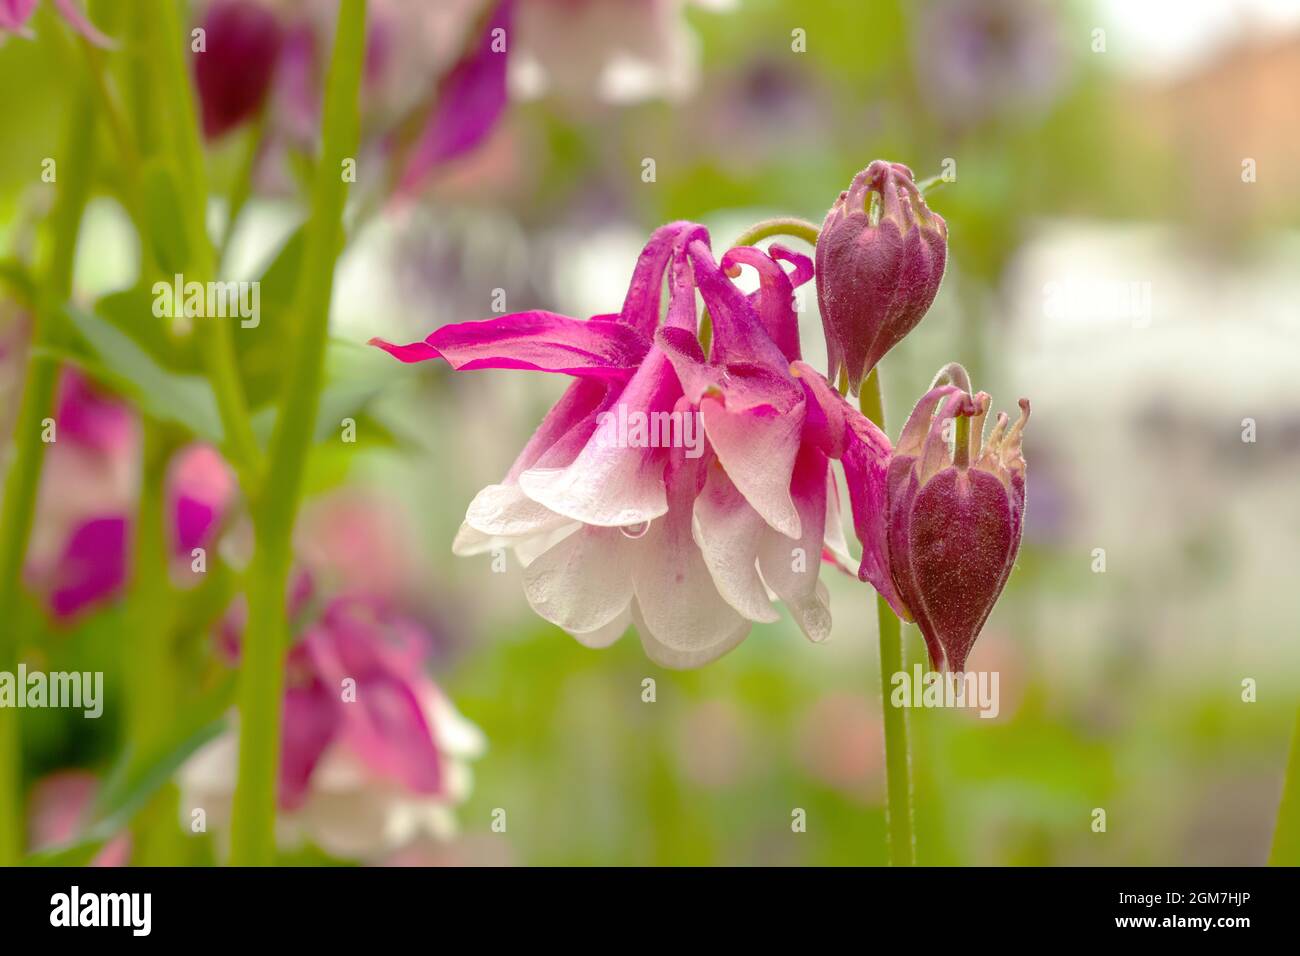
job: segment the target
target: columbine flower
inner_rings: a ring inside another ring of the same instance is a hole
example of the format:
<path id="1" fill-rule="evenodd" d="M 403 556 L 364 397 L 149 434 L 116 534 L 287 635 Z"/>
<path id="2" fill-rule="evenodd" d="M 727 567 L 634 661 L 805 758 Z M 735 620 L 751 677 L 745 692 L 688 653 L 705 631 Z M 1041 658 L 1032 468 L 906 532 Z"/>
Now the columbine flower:
<path id="1" fill-rule="evenodd" d="M 208 9 L 202 24 L 205 35 L 205 50 L 195 53 L 194 66 L 195 80 L 201 106 L 203 130 L 208 139 L 215 139 L 254 116 L 265 101 L 270 88 L 284 39 L 284 32 L 279 18 L 274 12 L 255 0 L 217 0 Z"/>
<path id="2" fill-rule="evenodd" d="M 1013 569 L 1021 538 L 1025 505 L 1025 462 L 1020 449 L 1023 430 L 1029 414 L 1029 402 L 1021 398 L 1019 419 L 1012 426 L 1003 412 L 985 443 L 981 434 L 991 398 L 983 392 L 972 395 L 965 370 L 955 364 L 946 368 L 910 414 L 889 464 L 885 534 L 876 538 L 875 563 L 869 569 L 864 559 L 863 578 L 870 580 L 905 620 L 916 620 L 933 661 L 955 671 L 963 670 L 969 653 Z"/>
<path id="3" fill-rule="evenodd" d="M 34 11 L 38 0 L 0 0 L 0 33 L 16 33 L 25 37 L 31 36 L 26 23 Z M 100 46 L 109 47 L 113 45 L 112 41 L 95 28 L 78 7 L 74 0 L 53 0 L 55 6 L 72 27 L 93 43 Z"/>
<path id="4" fill-rule="evenodd" d="M 815 248 L 818 298 L 827 343 L 830 379 L 834 382 L 843 367 L 852 393 L 881 358 L 920 322 L 934 300 L 945 270 L 948 231 L 943 218 L 929 210 L 907 166 L 876 160 L 855 176 L 848 191 L 842 193 L 826 217 Z"/>
<path id="5" fill-rule="evenodd" d="M 524 566 L 525 592 L 534 610 L 590 647 L 608 646 L 634 621 L 648 656 L 666 667 L 694 667 L 718 657 L 742 641 L 753 622 L 775 620 L 768 589 L 786 601 L 799 624 L 813 640 L 827 636 L 830 621 L 825 589 L 816 580 L 821 555 L 844 554 L 837 499 L 826 459 L 842 459 L 857 488 L 882 488 L 889 442 L 800 358 L 792 289 L 812 276 L 808 259 L 775 246 L 770 256 L 752 248 L 734 249 L 716 264 L 703 226 L 675 222 L 656 231 L 640 256 L 621 313 L 581 321 L 547 312 L 527 312 L 439 328 L 424 341 L 401 347 L 373 340 L 404 362 L 443 358 L 456 369 L 521 368 L 570 374 L 577 379 L 542 423 L 502 482 L 483 489 L 471 504 L 452 550 L 469 555 L 511 546 Z M 714 340 L 707 358 L 698 343 L 697 288 L 713 319 Z M 759 270 L 760 289 L 747 297 L 724 274 L 745 263 Z M 667 316 L 659 331 L 660 285 L 670 271 Z M 614 421 L 635 423 L 625 437 L 610 434 Z M 795 264 L 788 276 L 777 259 Z"/>
<path id="6" fill-rule="evenodd" d="M 136 499 L 138 423 L 128 406 L 95 388 L 81 373 L 69 369 L 62 377 L 54 416 L 55 438 L 48 449 L 25 572 L 57 620 L 68 620 L 119 595 L 128 576 L 131 519 Z M 189 563 L 193 548 L 210 546 L 235 495 L 234 478 L 215 450 L 205 446 L 194 446 L 181 452 L 173 463 L 167 489 L 168 523 L 175 559 Z"/>
<path id="7" fill-rule="evenodd" d="M 470 786 L 468 760 L 481 754 L 485 745 L 481 732 L 462 717 L 423 670 L 429 635 L 418 623 L 369 595 L 349 594 L 328 599 L 318 617 L 306 625 L 287 657 L 279 788 L 278 840 L 287 849 L 307 840 L 340 858 L 369 859 L 384 855 L 424 834 L 442 838 L 454 833 L 453 807 L 467 797 Z M 237 767 L 238 731 L 233 727 L 194 756 L 180 772 L 185 817 L 192 807 L 204 807 L 216 829 L 228 823 Z M 309 576 L 303 576 L 292 599 L 293 618 L 312 617 L 313 586 Z"/>

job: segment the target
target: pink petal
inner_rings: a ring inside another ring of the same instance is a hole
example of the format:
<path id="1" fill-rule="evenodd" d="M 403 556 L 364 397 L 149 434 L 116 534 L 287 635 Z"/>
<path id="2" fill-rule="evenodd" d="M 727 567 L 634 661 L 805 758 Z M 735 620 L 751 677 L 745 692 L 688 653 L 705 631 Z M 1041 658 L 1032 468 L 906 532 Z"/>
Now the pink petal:
<path id="1" fill-rule="evenodd" d="M 793 366 L 806 391 L 808 412 L 805 439 L 830 457 L 840 459 L 845 472 L 856 533 L 864 548 L 858 577 L 870 582 L 904 621 L 912 619 L 890 576 L 889 545 L 886 534 L 887 477 L 893 452 L 887 436 L 859 411 L 848 404 L 820 373 L 805 363 L 797 362 Z"/>
<path id="2" fill-rule="evenodd" d="M 623 389 L 621 383 L 602 379 L 577 379 L 566 391 L 548 413 L 513 464 L 505 479 L 507 483 L 515 483 L 521 473 L 532 467 L 553 468 L 564 467 L 572 463 L 585 446 L 596 428 L 599 413 L 607 409 L 617 400 Z"/>
<path id="3" fill-rule="evenodd" d="M 655 519 L 667 510 L 663 473 L 667 457 L 666 448 L 631 447 L 610 438 L 608 430 L 596 429 L 574 461 L 564 468 L 534 467 L 520 474 L 518 482 L 528 496 L 556 513 L 584 523 L 609 527 L 635 525 Z M 628 416 L 673 410 L 681 389 L 664 354 L 653 348 L 609 411 L 616 416 L 621 405 Z"/>
<path id="4" fill-rule="evenodd" d="M 219 525 L 236 492 L 235 480 L 232 472 L 216 450 L 207 445 L 196 445 L 180 453 L 172 464 L 168 484 L 168 496 L 172 503 L 174 553 L 178 556 L 188 560 L 194 548 L 209 546 L 212 533 Z"/>
<path id="5" fill-rule="evenodd" d="M 798 538 L 801 534 L 800 518 L 790 494 L 790 480 L 803 423 L 803 402 L 790 411 L 782 412 L 770 407 L 761 407 L 741 412 L 732 412 L 722 402 L 707 396 L 700 405 L 707 436 L 728 475 L 750 504 L 772 528 L 789 538 Z"/>
<path id="6" fill-rule="evenodd" d="M 442 784 L 441 760 L 420 700 L 428 680 L 406 655 L 384 650 L 384 631 L 360 608 L 335 605 L 329 613 L 329 628 L 316 630 L 312 640 L 304 642 L 325 685 L 334 696 L 342 721 L 342 732 L 359 758 L 376 773 L 398 781 L 415 793 L 438 793 Z M 343 701 L 341 691 L 344 678 L 356 680 L 356 702 Z"/>
<path id="7" fill-rule="evenodd" d="M 96 28 L 81 11 L 74 0 L 54 0 L 55 6 L 72 27 L 92 43 L 103 48 L 114 48 L 116 44 Z"/>
<path id="8" fill-rule="evenodd" d="M 641 363 L 649 346 L 644 337 L 623 323 L 603 320 L 583 321 L 544 311 L 530 311 L 479 321 L 444 326 L 427 337 L 424 343 L 396 346 L 379 339 L 370 340 L 404 362 L 414 362 L 441 357 L 458 370 L 493 368 L 527 369 L 583 376 L 622 378 Z"/>
<path id="9" fill-rule="evenodd" d="M 417 189 L 432 169 L 477 147 L 495 127 L 507 105 L 506 73 L 513 6 L 513 0 L 501 0 L 486 23 L 483 31 L 466 54 L 439 82 L 434 104 L 402 174 L 398 188 L 398 193 L 407 194 Z M 493 50 L 497 35 L 506 37 L 506 49 Z"/>
<path id="10" fill-rule="evenodd" d="M 704 242 L 695 239 L 688 247 L 697 284 L 713 323 L 712 360 L 722 364 L 737 362 L 749 365 L 761 365 L 776 373 L 785 372 L 788 377 L 789 361 L 770 337 L 749 299 L 722 271 Z"/>
<path id="11" fill-rule="evenodd" d="M 74 531 L 63 552 L 49 599 L 52 612 L 60 619 L 72 617 L 85 608 L 117 595 L 125 582 L 127 573 L 127 521 L 122 515 L 87 520 Z"/>
<path id="12" fill-rule="evenodd" d="M 762 322 L 768 335 L 791 362 L 801 358 L 797 312 L 794 308 L 793 289 L 812 276 L 811 260 L 775 244 L 770 255 L 754 247 L 747 246 L 730 249 L 723 257 L 721 267 L 725 272 L 738 262 L 755 268 L 759 275 L 760 289 L 749 296 L 749 301 Z M 777 262 L 775 256 L 797 263 L 793 280 Z"/>
<path id="13" fill-rule="evenodd" d="M 702 226 L 684 221 L 677 221 L 661 227 L 654 232 L 640 254 L 633 273 L 620 315 L 623 322 L 632 326 L 647 337 L 652 336 L 660 323 L 660 304 L 664 275 L 671 257 L 685 239 L 701 239 L 708 242 L 708 233 Z"/>
<path id="14" fill-rule="evenodd" d="M 334 739 L 341 723 L 341 716 L 335 701 L 337 694 L 317 678 L 305 686 L 287 688 L 284 697 L 282 720 L 282 745 L 279 778 L 279 805 L 285 809 L 294 809 L 304 802 L 308 794 L 311 775 L 328 746 Z"/>
<path id="15" fill-rule="evenodd" d="M 32 14 L 38 0 L 0 0 L 0 29 L 11 31 L 20 31 Z"/>

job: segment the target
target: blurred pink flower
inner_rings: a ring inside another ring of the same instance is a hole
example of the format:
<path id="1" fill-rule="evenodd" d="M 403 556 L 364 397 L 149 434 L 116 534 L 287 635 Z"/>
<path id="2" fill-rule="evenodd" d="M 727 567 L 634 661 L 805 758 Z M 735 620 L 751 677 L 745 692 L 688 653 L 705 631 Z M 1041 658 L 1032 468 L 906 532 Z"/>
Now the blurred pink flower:
<path id="1" fill-rule="evenodd" d="M 129 406 L 97 389 L 78 371 L 69 369 L 62 376 L 55 410 L 53 439 L 47 451 L 26 568 L 26 577 L 42 595 L 55 619 L 68 620 L 120 595 L 129 571 L 130 525 L 136 498 L 139 425 Z M 235 495 L 234 478 L 216 451 L 206 446 L 192 446 L 177 455 L 167 488 L 168 525 L 176 558 L 188 562 L 193 548 L 210 546 Z"/>
<path id="2" fill-rule="evenodd" d="M 352 594 L 329 598 L 318 616 L 312 616 L 312 583 L 304 574 L 291 600 L 291 614 L 297 621 L 308 618 L 287 657 L 279 795 L 279 833 L 282 844 L 290 847 L 307 839 L 339 858 L 376 859 L 422 835 L 446 837 L 456 830 L 452 808 L 467 797 L 471 781 L 467 760 L 480 755 L 486 746 L 480 731 L 462 717 L 423 670 L 430 636 L 421 625 L 372 596 Z M 227 824 L 237 769 L 237 729 L 232 729 L 197 753 L 181 772 L 185 814 L 202 806 L 215 828 Z"/>
<path id="3" fill-rule="evenodd" d="M 0 33 L 16 33 L 25 37 L 31 36 L 26 23 L 34 11 L 38 0 L 0 0 Z M 72 27 L 96 45 L 107 47 L 114 46 L 113 42 L 98 30 L 94 26 L 81 11 L 74 0 L 52 0 L 56 8 Z"/>
<path id="4" fill-rule="evenodd" d="M 591 647 L 609 646 L 634 622 L 648 656 L 665 667 L 694 667 L 719 657 L 745 639 L 752 621 L 775 621 L 770 592 L 786 602 L 805 634 L 818 641 L 831 630 L 827 594 L 817 577 L 822 557 L 849 566 L 828 459 L 841 459 L 855 494 L 854 512 L 882 510 L 889 441 L 800 358 L 793 289 L 813 275 L 810 259 L 774 245 L 770 255 L 749 247 L 735 249 L 715 263 L 704 227 L 680 221 L 656 230 L 640 256 L 621 313 L 579 320 L 539 310 L 442 327 L 420 342 L 402 346 L 373 341 L 406 363 L 442 357 L 456 369 L 513 368 L 565 373 L 577 379 L 547 416 L 501 483 L 484 488 L 471 504 L 452 550 L 469 555 L 512 546 L 524 567 L 525 593 L 536 612 Z M 698 342 L 697 289 L 712 319 L 713 345 L 707 358 Z M 747 296 L 728 279 L 743 264 L 758 270 L 761 287 Z M 666 318 L 660 328 L 660 288 L 667 273 L 670 295 Z M 778 260 L 794 264 L 788 275 Z"/>
<path id="5" fill-rule="evenodd" d="M 301 565 L 308 569 L 321 590 L 332 593 L 343 590 L 397 602 L 428 591 L 427 573 L 420 567 L 420 556 L 410 541 L 410 518 L 401 508 L 380 494 L 353 487 L 338 490 L 306 504 L 295 531 L 295 552 Z"/>
<path id="6" fill-rule="evenodd" d="M 235 499 L 238 490 L 233 472 L 214 447 L 200 444 L 191 446 L 177 453 L 171 464 L 166 490 L 174 555 L 182 561 L 189 562 L 194 549 L 208 547 L 218 532 Z"/>
<path id="7" fill-rule="evenodd" d="M 138 425 L 129 407 L 97 389 L 80 372 L 68 369 L 61 378 L 53 419 L 52 441 L 47 450 L 26 567 L 26 576 L 45 597 L 52 613 L 59 619 L 67 619 L 118 594 L 126 578 L 128 540 L 127 519 L 135 496 Z"/>
<path id="8" fill-rule="evenodd" d="M 29 797 L 28 838 L 31 851 L 39 851 L 63 844 L 76 837 L 93 805 L 99 786 L 98 778 L 90 772 L 78 770 L 65 770 L 45 776 L 34 784 Z M 130 833 L 122 833 L 107 841 L 89 865 L 100 867 L 118 867 L 127 865 L 131 851 Z"/>

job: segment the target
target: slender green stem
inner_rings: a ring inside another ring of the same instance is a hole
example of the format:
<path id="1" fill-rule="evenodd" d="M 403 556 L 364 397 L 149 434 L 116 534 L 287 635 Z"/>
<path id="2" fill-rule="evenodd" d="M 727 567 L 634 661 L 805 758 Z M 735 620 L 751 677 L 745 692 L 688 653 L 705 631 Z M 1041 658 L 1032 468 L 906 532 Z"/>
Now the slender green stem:
<path id="1" fill-rule="evenodd" d="M 133 542 L 128 610 L 129 631 L 122 642 L 126 689 L 126 726 L 137 769 L 157 757 L 177 719 L 179 706 L 177 669 L 173 643 L 177 596 L 170 586 L 168 541 L 166 527 L 165 480 L 168 463 L 179 443 L 161 424 L 147 419 L 143 423 L 143 448 L 139 499 L 132 525 Z M 139 865 L 175 865 L 182 836 L 173 810 L 174 790 L 169 787 L 155 797 L 133 823 L 133 861 Z"/>
<path id="2" fill-rule="evenodd" d="M 1269 862 L 1272 866 L 1300 866 L 1300 712 L 1298 712 L 1289 757 Z"/>
<path id="3" fill-rule="evenodd" d="M 898 866 L 911 866 L 914 862 L 915 849 L 913 828 L 911 770 L 906 711 L 890 704 L 890 688 L 894 674 L 903 670 L 901 622 L 884 598 L 877 594 L 876 598 L 880 649 L 881 691 L 885 745 L 887 796 L 887 820 L 891 864 Z M 882 389 L 879 372 L 878 368 L 872 370 L 860 391 L 860 402 L 863 413 L 884 431 L 885 425 Z"/>
<path id="4" fill-rule="evenodd" d="M 734 246 L 753 245 L 767 238 L 778 236 L 788 236 L 802 239 L 810 245 L 816 246 L 819 231 L 819 227 L 809 221 L 792 217 L 779 217 L 761 221 L 750 227 L 735 241 Z"/>
<path id="5" fill-rule="evenodd" d="M 253 510 L 257 550 L 248 575 L 249 622 L 244 636 L 240 694 L 239 776 L 235 795 L 232 826 L 232 864 L 263 865 L 272 863 L 286 636 L 285 601 L 291 558 L 290 540 L 317 412 L 335 264 L 341 239 L 346 186 L 341 175 L 343 159 L 354 157 L 358 139 L 358 96 L 365 43 L 365 0 L 342 0 L 325 102 L 322 150 L 315 179 L 303 257 L 291 317 L 297 334 L 269 454 L 269 481 Z"/>
<path id="6" fill-rule="evenodd" d="M 12 459 L 5 479 L 3 504 L 0 508 L 0 671 L 14 671 L 20 652 L 19 637 L 21 569 L 28 547 L 46 444 L 42 437 L 44 419 L 51 415 L 59 367 L 45 352 L 45 347 L 57 344 L 61 305 L 70 294 L 78 233 L 92 177 L 94 116 L 90 92 L 79 88 L 79 100 L 73 109 L 63 155 L 58 158 L 56 186 L 58 192 L 49 224 L 52 237 L 32 321 L 31 345 L 14 437 Z M 0 707 L 0 865 L 16 862 L 23 850 L 22 763 L 17 710 Z"/>
<path id="7" fill-rule="evenodd" d="M 750 227 L 735 240 L 732 247 L 754 245 L 763 240 L 777 236 L 788 236 L 800 239 L 815 247 L 819 233 L 819 227 L 809 221 L 792 217 L 779 217 L 761 221 Z M 706 306 L 702 311 L 699 326 L 699 338 L 703 350 L 707 355 L 710 348 L 712 335 L 711 316 Z"/>

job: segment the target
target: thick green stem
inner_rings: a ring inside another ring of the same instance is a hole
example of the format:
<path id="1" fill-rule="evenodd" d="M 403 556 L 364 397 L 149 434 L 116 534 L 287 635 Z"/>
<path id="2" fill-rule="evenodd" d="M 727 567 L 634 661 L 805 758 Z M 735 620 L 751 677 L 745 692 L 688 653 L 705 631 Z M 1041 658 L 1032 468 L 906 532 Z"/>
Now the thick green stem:
<path id="1" fill-rule="evenodd" d="M 901 622 L 884 598 L 876 594 L 880 652 L 881 691 L 885 745 L 887 796 L 887 822 L 891 863 L 896 866 L 911 866 L 914 862 L 915 849 L 913 828 L 911 772 L 906 710 L 890 705 L 890 692 L 893 676 L 903 670 Z M 863 413 L 884 431 L 885 425 L 882 389 L 879 372 L 878 367 L 869 374 L 860 391 L 860 402 Z"/>
<path id="2" fill-rule="evenodd" d="M 59 365 L 42 352 L 45 347 L 57 344 L 61 307 L 70 294 L 78 233 L 92 177 L 94 117 L 91 94 L 81 88 L 73 111 L 63 153 L 58 159 L 55 204 L 49 222 L 52 237 L 32 321 L 31 344 L 0 514 L 0 671 L 14 671 L 20 653 L 21 573 L 32 527 L 46 443 L 43 439 L 44 420 L 52 414 Z M 17 709 L 0 707 L 0 865 L 15 863 L 23 851 L 23 803 L 21 751 Z"/>
<path id="3" fill-rule="evenodd" d="M 365 43 L 365 0 L 342 0 L 325 102 L 322 150 L 313 188 L 310 216 L 293 308 L 288 318 L 297 333 L 270 450 L 267 483 L 253 509 L 257 551 L 248 574 L 249 623 L 244 636 L 240 696 L 239 777 L 234 800 L 232 831 L 232 864 L 265 865 L 273 861 L 276 793 L 287 624 L 285 602 L 291 555 L 290 540 L 317 413 L 335 264 L 341 238 L 346 186 L 342 173 L 344 159 L 354 158 L 359 134 L 357 106 Z"/>
<path id="4" fill-rule="evenodd" d="M 180 30 L 175 3 L 161 3 L 146 20 L 152 57 L 156 59 L 165 113 L 169 119 L 179 168 L 181 193 L 188 205 L 185 209 L 185 228 L 194 280 L 203 283 L 216 278 L 216 259 L 207 228 L 207 174 L 192 88 L 185 56 L 186 34 Z M 231 322 L 210 318 L 199 320 L 198 329 L 208 373 L 222 420 L 226 449 L 248 494 L 259 472 L 260 456 L 237 366 Z"/>
<path id="5" fill-rule="evenodd" d="M 1300 712 L 1298 712 L 1289 757 L 1269 862 L 1272 866 L 1300 866 Z"/>

